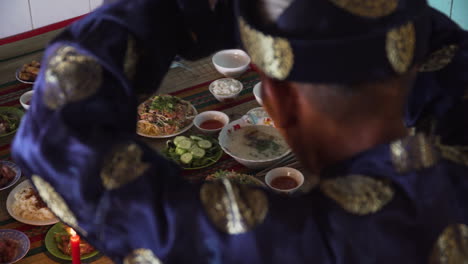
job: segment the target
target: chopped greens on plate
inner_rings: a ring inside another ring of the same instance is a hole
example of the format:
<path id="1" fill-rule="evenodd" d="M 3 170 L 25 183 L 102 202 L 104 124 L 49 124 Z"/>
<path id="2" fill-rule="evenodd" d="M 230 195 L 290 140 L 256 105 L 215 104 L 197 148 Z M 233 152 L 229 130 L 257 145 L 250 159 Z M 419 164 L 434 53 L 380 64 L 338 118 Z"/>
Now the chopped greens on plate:
<path id="1" fill-rule="evenodd" d="M 192 135 L 190 136 L 178 136 L 167 142 L 167 146 L 164 151 L 164 155 L 178 164 L 185 169 L 197 169 L 209 166 L 217 162 L 221 157 L 223 152 L 216 139 L 202 135 Z"/>

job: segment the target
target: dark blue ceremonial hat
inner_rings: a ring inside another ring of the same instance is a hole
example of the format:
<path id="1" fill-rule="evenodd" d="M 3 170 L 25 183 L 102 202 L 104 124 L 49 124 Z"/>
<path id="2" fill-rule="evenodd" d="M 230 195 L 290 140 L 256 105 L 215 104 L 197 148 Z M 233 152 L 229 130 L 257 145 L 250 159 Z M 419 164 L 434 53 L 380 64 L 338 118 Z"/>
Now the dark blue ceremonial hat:
<path id="1" fill-rule="evenodd" d="M 276 79 L 303 82 L 325 82 L 342 83 L 377 80 L 405 73 L 416 63 L 420 63 L 428 55 L 428 44 L 431 31 L 430 8 L 425 0 L 238 0 L 237 7 L 240 37 L 245 48 L 252 58 L 252 62 L 268 76 Z M 276 5 L 272 19 L 266 22 L 263 5 Z"/>

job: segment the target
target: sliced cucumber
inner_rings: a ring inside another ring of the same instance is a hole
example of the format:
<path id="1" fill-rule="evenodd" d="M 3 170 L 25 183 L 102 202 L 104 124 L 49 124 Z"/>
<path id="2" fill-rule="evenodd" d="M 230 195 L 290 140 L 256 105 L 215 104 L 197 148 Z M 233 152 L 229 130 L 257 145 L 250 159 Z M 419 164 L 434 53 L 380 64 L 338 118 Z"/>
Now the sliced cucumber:
<path id="1" fill-rule="evenodd" d="M 190 153 L 196 158 L 202 158 L 205 154 L 205 150 L 197 147 L 195 147 L 191 149 Z"/>
<path id="2" fill-rule="evenodd" d="M 175 145 L 178 145 L 179 142 L 184 140 L 188 140 L 190 139 L 184 136 L 178 136 L 176 137 L 175 137 L 173 141 Z"/>
<path id="3" fill-rule="evenodd" d="M 192 154 L 187 152 L 187 153 L 182 154 L 180 158 L 181 162 L 187 164 L 188 164 L 192 161 L 193 157 L 193 155 Z"/>
<path id="4" fill-rule="evenodd" d="M 212 147 L 212 143 L 210 141 L 206 140 L 201 140 L 197 142 L 197 144 L 200 148 L 204 149 L 208 149 Z"/>
<path id="5" fill-rule="evenodd" d="M 204 139 L 198 136 L 195 136 L 193 135 L 189 137 L 193 140 L 199 141 L 204 140 Z"/>
<path id="6" fill-rule="evenodd" d="M 188 150 L 190 149 L 192 145 L 192 141 L 189 139 L 185 139 L 187 140 L 181 140 L 176 144 L 178 148 L 179 148 L 183 149 Z"/>
<path id="7" fill-rule="evenodd" d="M 178 155 L 181 155 L 187 152 L 187 151 L 188 150 L 184 149 L 178 147 L 175 149 L 175 153 Z"/>

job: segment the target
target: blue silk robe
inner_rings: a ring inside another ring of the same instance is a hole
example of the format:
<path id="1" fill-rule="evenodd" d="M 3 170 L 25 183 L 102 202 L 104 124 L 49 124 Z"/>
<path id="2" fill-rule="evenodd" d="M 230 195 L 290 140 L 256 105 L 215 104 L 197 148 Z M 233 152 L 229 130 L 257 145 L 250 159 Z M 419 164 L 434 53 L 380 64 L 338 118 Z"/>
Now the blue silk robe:
<path id="1" fill-rule="evenodd" d="M 31 107 L 24 118 L 13 145 L 13 156 L 54 213 L 117 263 L 414 263 L 466 263 L 468 259 L 468 158 L 465 147 L 448 145 L 466 141 L 466 126 L 462 124 L 468 80 L 468 47 L 466 34 L 434 11 L 434 27 L 443 32 L 453 31 L 457 38 L 446 36 L 434 44 L 433 51 L 457 45 L 423 66 L 434 71 L 421 74 L 409 99 L 406 122 L 425 133 L 380 145 L 324 170 L 319 186 L 308 193 L 297 197 L 284 197 L 256 188 L 236 185 L 227 181 L 210 184 L 190 184 L 182 179 L 176 166 L 164 159 L 139 140 L 135 133 L 137 92 L 158 86 L 176 53 L 192 59 L 235 44 L 233 16 L 229 3 L 222 3 L 213 12 L 205 1 L 132 0 L 113 3 L 103 7 L 74 24 L 58 36 L 46 50 L 41 71 L 34 87 L 35 92 Z M 424 115 L 441 125 L 429 129 L 419 124 Z"/>

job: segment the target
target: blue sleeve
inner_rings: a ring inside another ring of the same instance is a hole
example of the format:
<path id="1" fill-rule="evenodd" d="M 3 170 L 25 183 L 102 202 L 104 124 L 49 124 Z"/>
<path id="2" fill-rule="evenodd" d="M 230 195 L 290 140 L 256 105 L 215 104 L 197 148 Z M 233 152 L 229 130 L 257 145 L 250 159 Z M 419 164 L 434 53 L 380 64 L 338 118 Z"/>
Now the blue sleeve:
<path id="1" fill-rule="evenodd" d="M 221 2 L 214 12 L 199 1 L 145 0 L 122 1 L 104 6 L 73 25 L 58 36 L 46 49 L 40 74 L 35 84 L 33 101 L 23 120 L 13 144 L 13 156 L 49 207 L 63 222 L 71 226 L 101 251 L 118 263 L 172 263 L 275 262 L 299 262 L 304 259 L 322 259 L 325 264 L 327 254 L 315 221 L 316 210 L 295 212 L 297 208 L 305 206 L 307 199 L 300 199 L 293 208 L 286 199 L 274 196 L 269 198 L 264 191 L 233 185 L 228 182 L 203 185 L 189 184 L 182 179 L 176 165 L 164 159 L 136 136 L 137 89 L 156 87 L 163 77 L 176 54 L 190 58 L 197 58 L 222 47 L 232 45 L 233 36 L 222 36 L 230 30 L 229 2 Z M 272 243 L 272 227 L 279 238 Z M 294 214 L 296 218 L 282 217 L 284 212 Z M 300 243 L 304 236 L 309 243 Z M 312 243 L 316 250 L 307 250 Z"/>

